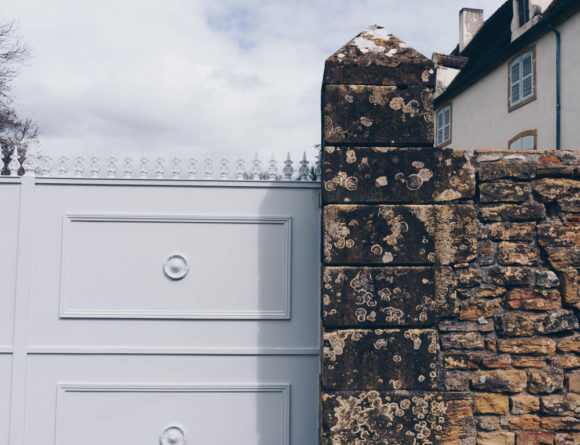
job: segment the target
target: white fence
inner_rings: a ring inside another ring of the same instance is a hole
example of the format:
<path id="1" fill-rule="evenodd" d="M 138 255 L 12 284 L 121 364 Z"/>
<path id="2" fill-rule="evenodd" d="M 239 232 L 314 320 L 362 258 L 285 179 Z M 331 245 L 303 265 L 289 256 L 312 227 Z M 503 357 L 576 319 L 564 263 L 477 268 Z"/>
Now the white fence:
<path id="1" fill-rule="evenodd" d="M 86 158 L 82 156 L 71 157 L 59 156 L 55 158 L 42 154 L 30 153 L 26 159 L 20 159 L 15 156 L 5 156 L 4 161 L 3 176 L 19 176 L 23 171 L 32 172 L 41 177 L 110 178 L 154 179 L 254 180 L 314 181 L 320 179 L 320 160 L 318 156 L 315 162 L 308 162 L 305 154 L 296 166 L 289 153 L 281 166 L 273 156 L 266 162 L 262 162 L 257 153 L 251 161 L 240 158 L 233 160 L 226 158 L 215 159 L 210 156 L 200 159 L 193 157 L 184 158 L 178 157 L 135 158 L 130 156 L 101 158 L 97 156 Z"/>
<path id="2" fill-rule="evenodd" d="M 0 444 L 25 445 L 169 444 L 310 445 L 317 444 L 319 344 L 319 231 L 320 224 L 318 164 L 303 160 L 295 167 L 288 158 L 282 167 L 274 161 L 262 164 L 258 158 L 249 163 L 190 159 L 75 159 L 31 156 L 24 162 L 25 176 L 16 176 L 20 165 L 11 160 L 11 176 L 0 176 L 0 200 L 3 212 L 0 229 L 4 239 L 0 270 Z"/>

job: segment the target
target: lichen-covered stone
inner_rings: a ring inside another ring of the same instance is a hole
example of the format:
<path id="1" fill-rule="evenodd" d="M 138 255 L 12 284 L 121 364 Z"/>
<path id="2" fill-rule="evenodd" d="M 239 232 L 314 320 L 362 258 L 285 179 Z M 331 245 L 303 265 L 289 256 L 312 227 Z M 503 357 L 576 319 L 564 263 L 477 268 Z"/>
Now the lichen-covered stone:
<path id="1" fill-rule="evenodd" d="M 534 277 L 533 271 L 529 268 L 509 266 L 505 267 L 494 267 L 489 269 L 488 273 L 493 283 L 502 286 L 515 286 L 519 285 L 522 286 L 531 284 Z"/>
<path id="2" fill-rule="evenodd" d="M 456 369 L 460 370 L 471 369 L 479 369 L 481 362 L 481 356 L 477 354 L 470 351 L 469 353 L 463 353 L 451 352 L 444 354 L 443 359 L 444 365 L 446 369 Z"/>
<path id="3" fill-rule="evenodd" d="M 325 263 L 329 265 L 342 264 L 422 265 L 428 264 L 443 265 L 471 261 L 475 258 L 477 242 L 477 227 L 475 221 L 475 212 L 473 206 L 448 204 L 432 206 L 398 205 L 327 205 L 323 211 L 324 228 L 323 239 L 323 253 Z"/>
<path id="4" fill-rule="evenodd" d="M 559 271 L 564 271 L 570 268 L 580 269 L 580 247 L 546 247 L 546 251 L 548 255 L 548 261 L 554 270 Z"/>
<path id="5" fill-rule="evenodd" d="M 558 351 L 563 352 L 571 352 L 580 353 L 580 334 L 576 333 L 575 335 L 559 338 L 557 346 Z"/>
<path id="6" fill-rule="evenodd" d="M 554 445 L 578 445 L 580 442 L 580 433 L 556 433 L 555 438 Z"/>
<path id="7" fill-rule="evenodd" d="M 580 302 L 580 273 L 574 268 L 570 267 L 562 270 L 560 275 L 562 279 L 561 280 L 561 286 L 563 299 L 564 303 L 569 305 L 573 305 Z"/>
<path id="8" fill-rule="evenodd" d="M 527 385 L 527 375 L 524 371 L 505 369 L 500 369 L 498 370 L 487 370 L 474 373 L 471 381 L 473 388 L 482 391 L 504 393 L 517 393 L 523 391 Z"/>
<path id="9" fill-rule="evenodd" d="M 416 148 L 337 147 L 327 145 L 323 151 L 322 174 L 322 185 L 323 201 L 329 203 L 398 203 L 403 202 L 426 203 L 450 201 L 473 197 L 475 190 L 475 177 L 474 170 L 464 153 L 448 149 L 439 149 L 430 147 Z"/>
<path id="10" fill-rule="evenodd" d="M 441 385 L 441 378 L 438 365 L 439 339 L 436 331 L 415 329 L 403 330 L 352 330 L 326 331 L 323 336 L 323 389 L 328 390 L 337 390 L 344 391 L 373 389 L 382 390 L 421 389 L 438 389 Z"/>
<path id="11" fill-rule="evenodd" d="M 327 267 L 323 269 L 322 297 L 323 324 L 328 327 L 395 327 L 408 325 L 415 326 L 427 326 L 432 325 L 442 318 L 453 316 L 458 310 L 451 269 L 447 267 L 428 268 L 422 267 L 371 268 L 367 267 Z"/>
<path id="12" fill-rule="evenodd" d="M 498 259 L 501 264 L 508 265 L 516 265 L 529 266 L 537 264 L 539 259 L 539 252 L 536 247 L 525 243 L 507 242 L 500 242 L 498 248 Z"/>
<path id="13" fill-rule="evenodd" d="M 425 393 L 419 395 L 410 393 L 390 393 L 374 391 L 366 392 L 342 392 L 322 395 L 322 431 L 324 438 L 329 445 L 393 445 L 430 444 L 437 445 L 452 444 L 475 445 L 475 430 L 471 405 L 471 397 L 467 394 L 457 393 L 453 394 Z"/>
<path id="14" fill-rule="evenodd" d="M 492 183 L 481 183 L 479 190 L 479 194 L 480 202 L 484 203 L 499 202 L 522 202 L 528 199 L 531 189 L 531 185 L 524 183 L 519 183 L 511 181 L 500 181 Z"/>
<path id="15" fill-rule="evenodd" d="M 487 222 L 516 221 L 539 220 L 546 218 L 546 211 L 544 205 L 539 203 L 525 203 L 523 204 L 502 204 L 491 206 L 481 207 L 479 214 L 482 221 Z"/>
<path id="16" fill-rule="evenodd" d="M 580 227 L 573 227 L 561 225 L 547 224 L 542 224 L 537 226 L 538 240 L 539 244 L 543 247 L 580 247 Z"/>
<path id="17" fill-rule="evenodd" d="M 403 89 L 393 86 L 351 85 L 327 85 L 323 87 L 323 134 L 325 145 L 340 144 L 371 144 L 377 146 L 390 146 L 421 145 L 428 146 L 433 144 L 433 89 L 425 86 L 410 86 Z"/>
<path id="18" fill-rule="evenodd" d="M 498 346 L 499 351 L 514 354 L 536 354 L 545 355 L 554 354 L 556 350 L 556 342 L 552 339 L 541 337 L 536 338 L 513 338 L 500 340 Z"/>
<path id="19" fill-rule="evenodd" d="M 469 321 L 445 320 L 439 323 L 438 327 L 439 331 L 444 332 L 467 332 L 471 331 L 490 332 L 494 332 L 494 324 L 493 320 L 484 320 L 482 319 L 477 322 Z"/>
<path id="20" fill-rule="evenodd" d="M 502 335 L 512 337 L 551 334 L 576 330 L 579 328 L 578 320 L 575 316 L 573 312 L 566 310 L 558 310 L 545 314 L 536 314 L 528 312 L 506 312 L 495 317 L 495 324 L 497 332 Z"/>
<path id="21" fill-rule="evenodd" d="M 489 238 L 496 241 L 524 241 L 528 242 L 535 239 L 536 229 L 536 223 L 532 222 L 517 223 L 509 222 L 505 223 L 496 223 L 489 225 L 488 230 Z"/>
<path id="22" fill-rule="evenodd" d="M 580 181 L 562 178 L 543 178 L 533 182 L 533 190 L 543 202 L 552 202 L 559 198 L 573 196 L 580 192 Z"/>
<path id="23" fill-rule="evenodd" d="M 510 291 L 508 295 L 507 302 L 508 306 L 513 309 L 519 309 L 541 311 L 553 310 L 561 308 L 561 298 L 560 293 L 557 289 L 525 288 L 527 289 L 517 288 Z"/>
<path id="24" fill-rule="evenodd" d="M 433 87 L 435 82 L 435 74 L 432 61 L 402 41 L 379 26 L 371 26 L 359 34 L 352 40 L 338 50 L 326 60 L 323 84 L 330 84 L 397 85 L 420 85 L 424 84 Z"/>
<path id="25" fill-rule="evenodd" d="M 478 169 L 478 173 L 480 181 L 491 181 L 501 179 L 516 179 L 525 180 L 535 178 L 536 174 L 536 166 L 533 164 L 506 162 L 495 162 L 491 163 L 481 164 Z"/>
<path id="26" fill-rule="evenodd" d="M 560 209 L 565 212 L 580 213 L 580 196 L 564 196 L 559 198 L 557 202 L 558 202 Z"/>
<path id="27" fill-rule="evenodd" d="M 580 356 L 571 354 L 566 354 L 564 355 L 560 355 L 552 357 L 550 361 L 551 366 L 553 366 L 565 369 L 571 369 L 580 368 Z"/>
<path id="28" fill-rule="evenodd" d="M 483 430 L 484 432 L 489 431 L 496 431 L 500 429 L 499 418 L 496 416 L 490 415 L 492 416 L 478 416 L 475 418 L 476 426 L 478 430 Z"/>
<path id="29" fill-rule="evenodd" d="M 484 318 L 491 317 L 496 314 L 501 310 L 501 299 L 497 298 L 491 299 L 472 298 L 461 302 L 459 316 L 460 320 L 478 320 L 483 317 Z"/>
<path id="30" fill-rule="evenodd" d="M 441 334 L 441 346 L 443 350 L 456 349 L 483 349 L 485 346 L 484 337 L 478 332 L 469 332 L 465 333 L 457 333 Z"/>

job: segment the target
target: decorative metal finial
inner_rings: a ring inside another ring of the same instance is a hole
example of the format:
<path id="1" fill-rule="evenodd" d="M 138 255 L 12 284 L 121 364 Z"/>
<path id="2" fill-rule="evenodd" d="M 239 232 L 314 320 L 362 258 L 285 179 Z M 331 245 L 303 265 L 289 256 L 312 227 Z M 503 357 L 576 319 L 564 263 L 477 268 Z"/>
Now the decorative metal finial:
<path id="1" fill-rule="evenodd" d="M 229 162 L 225 157 L 221 159 L 220 164 L 219 173 L 220 171 L 220 179 L 225 180 L 227 180 L 229 176 Z"/>
<path id="2" fill-rule="evenodd" d="M 278 171 L 277 162 L 274 156 L 274 153 L 272 153 L 271 159 L 269 163 L 268 172 L 268 179 L 273 181 L 277 179 L 278 177 Z"/>
<path id="3" fill-rule="evenodd" d="M 252 176 L 252 180 L 256 180 L 254 181 L 260 180 L 261 172 L 262 174 L 261 161 L 259 160 L 259 156 L 257 152 L 254 159 L 252 163 L 252 172 L 251 170 Z"/>
<path id="4" fill-rule="evenodd" d="M 287 153 L 287 158 L 284 162 L 283 173 L 284 180 L 292 180 L 292 177 L 294 173 L 293 162 L 291 159 L 290 153 Z"/>
<path id="5" fill-rule="evenodd" d="M 214 170 L 213 161 L 210 157 L 208 154 L 204 162 L 204 178 L 207 179 L 212 179 L 213 177 Z"/>
<path id="6" fill-rule="evenodd" d="M 308 161 L 306 157 L 306 153 L 304 152 L 302 161 L 300 163 L 300 167 L 298 173 L 298 180 L 301 181 L 308 181 L 309 179 L 309 173 L 310 173 Z"/>
<path id="7" fill-rule="evenodd" d="M 174 157 L 172 160 L 171 164 L 172 168 L 172 178 L 175 179 L 179 179 L 181 175 L 182 167 L 182 162 L 180 158 Z"/>
<path id="8" fill-rule="evenodd" d="M 158 157 L 156 161 L 156 178 L 159 179 L 163 179 L 165 175 L 165 170 L 166 168 L 165 163 L 165 159 L 161 157 Z"/>
<path id="9" fill-rule="evenodd" d="M 188 164 L 188 178 L 190 179 L 194 179 L 197 177 L 198 171 L 198 161 L 194 158 L 190 158 Z"/>
<path id="10" fill-rule="evenodd" d="M 98 157 L 97 156 L 93 156 L 90 160 L 90 165 L 91 177 L 94 178 L 98 178 L 100 173 L 101 168 L 100 165 L 100 161 Z"/>
<path id="11" fill-rule="evenodd" d="M 241 158 L 237 160 L 236 165 L 236 179 L 239 180 L 244 180 L 246 171 L 245 166 L 245 161 Z"/>
<path id="12" fill-rule="evenodd" d="M 117 172 L 118 168 L 118 162 L 116 158 L 112 156 L 108 158 L 107 169 L 107 177 L 112 178 L 116 177 Z"/>
<path id="13" fill-rule="evenodd" d="M 84 173 L 84 160 L 82 156 L 78 156 L 75 160 L 74 168 L 76 177 L 83 177 Z"/>
<path id="14" fill-rule="evenodd" d="M 147 157 L 143 156 L 144 157 L 140 158 L 139 165 L 140 174 L 140 178 L 147 178 L 149 174 L 149 160 Z"/>
<path id="15" fill-rule="evenodd" d="M 131 157 L 125 157 L 123 163 L 124 178 L 130 178 L 132 177 L 133 169 L 133 161 Z"/>

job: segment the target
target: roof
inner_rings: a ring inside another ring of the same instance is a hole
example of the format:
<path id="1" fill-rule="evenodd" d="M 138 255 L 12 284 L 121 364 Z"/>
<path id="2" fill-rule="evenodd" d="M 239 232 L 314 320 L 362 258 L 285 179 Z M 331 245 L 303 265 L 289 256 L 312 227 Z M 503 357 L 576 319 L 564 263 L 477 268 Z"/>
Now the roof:
<path id="1" fill-rule="evenodd" d="M 542 19 L 512 43 L 511 38 L 511 23 L 513 15 L 512 0 L 506 0 L 484 24 L 468 45 L 460 53 L 458 47 L 451 52 L 451 56 L 459 56 L 468 58 L 467 62 L 445 91 L 435 99 L 435 107 L 449 100 L 470 86 L 532 41 L 550 30 Z M 576 12 L 571 8 L 580 6 L 580 0 L 554 0 L 542 15 L 554 22 L 563 21 L 561 17 L 567 17 L 571 15 L 570 11 Z"/>

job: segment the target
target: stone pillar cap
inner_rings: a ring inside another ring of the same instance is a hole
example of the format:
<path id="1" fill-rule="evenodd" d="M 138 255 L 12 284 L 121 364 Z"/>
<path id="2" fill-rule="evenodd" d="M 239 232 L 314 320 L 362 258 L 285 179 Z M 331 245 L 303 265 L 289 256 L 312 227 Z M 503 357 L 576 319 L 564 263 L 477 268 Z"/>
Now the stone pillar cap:
<path id="1" fill-rule="evenodd" d="M 409 86 L 434 86 L 434 71 L 432 61 L 380 26 L 374 25 L 364 30 L 353 39 L 337 51 L 326 60 L 323 83 L 328 84 L 359 85 L 386 85 Z"/>

